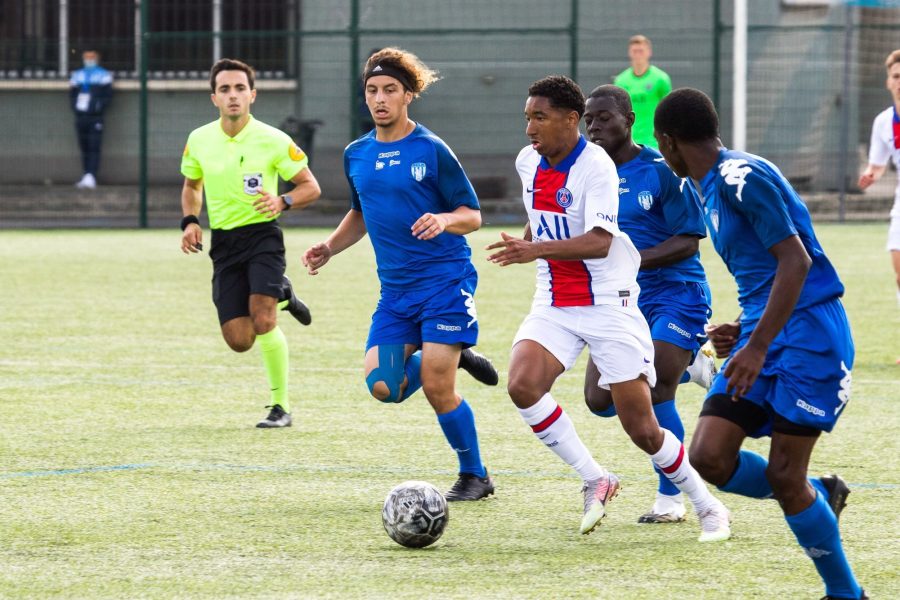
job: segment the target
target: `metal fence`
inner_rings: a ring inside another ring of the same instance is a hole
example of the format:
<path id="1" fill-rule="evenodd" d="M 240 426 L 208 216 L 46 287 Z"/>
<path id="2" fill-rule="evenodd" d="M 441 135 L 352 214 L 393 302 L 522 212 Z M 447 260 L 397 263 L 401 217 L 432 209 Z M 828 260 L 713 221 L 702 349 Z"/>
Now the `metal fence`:
<path id="1" fill-rule="evenodd" d="M 341 150 L 357 135 L 363 110 L 358 72 L 371 50 L 393 44 L 410 50 L 440 72 L 444 79 L 412 105 L 410 114 L 440 135 L 457 153 L 489 208 L 508 210 L 517 187 L 512 160 L 525 141 L 522 113 L 527 85 L 550 72 L 572 75 L 586 91 L 611 79 L 627 66 L 627 39 L 638 32 L 653 39 L 653 62 L 669 73 L 675 86 L 699 87 L 714 96 L 722 117 L 724 142 L 730 138 L 731 0 L 691 0 L 682 2 L 574 0 L 552 3 L 516 0 L 489 3 L 476 0 L 185 0 L 0 0 L 0 110 L 12 143 L 0 149 L 7 171 L 0 174 L 0 226 L 121 225 L 169 225 L 178 212 L 179 157 L 189 131 L 217 117 L 208 95 L 207 71 L 214 60 L 225 55 L 243 59 L 259 70 L 256 118 L 293 131 L 313 159 L 313 168 L 325 191 L 324 210 L 344 211 L 347 192 L 342 172 Z M 800 189 L 838 194 L 851 191 L 873 116 L 891 101 L 884 87 L 883 57 L 900 42 L 900 9 L 895 1 L 799 6 L 787 0 L 751 1 L 748 127 L 748 150 L 773 158 Z M 66 81 L 85 49 L 97 49 L 116 79 L 113 103 L 108 113 L 98 189 L 87 193 L 71 188 L 80 173 Z"/>

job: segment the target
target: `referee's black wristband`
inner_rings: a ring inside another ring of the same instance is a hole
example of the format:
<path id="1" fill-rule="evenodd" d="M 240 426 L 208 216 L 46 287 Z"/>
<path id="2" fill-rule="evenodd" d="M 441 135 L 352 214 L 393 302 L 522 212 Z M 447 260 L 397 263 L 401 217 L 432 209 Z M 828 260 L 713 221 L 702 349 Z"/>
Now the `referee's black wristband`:
<path id="1" fill-rule="evenodd" d="M 181 221 L 180 227 L 183 232 L 188 225 L 193 223 L 199 225 L 200 222 L 197 216 L 193 215 L 186 215 Z"/>

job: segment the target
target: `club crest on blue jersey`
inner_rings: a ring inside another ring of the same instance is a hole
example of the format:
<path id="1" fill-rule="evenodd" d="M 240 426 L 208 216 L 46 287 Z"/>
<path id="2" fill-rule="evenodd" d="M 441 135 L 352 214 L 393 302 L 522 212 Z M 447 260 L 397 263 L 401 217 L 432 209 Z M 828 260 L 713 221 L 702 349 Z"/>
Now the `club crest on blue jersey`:
<path id="1" fill-rule="evenodd" d="M 710 220 L 715 231 L 718 232 L 719 226 L 719 214 L 717 209 L 712 209 L 709 214 L 710 214 Z"/>
<path id="2" fill-rule="evenodd" d="M 574 200 L 574 198 L 570 190 L 564 187 L 557 189 L 556 196 L 556 201 L 559 206 L 563 208 L 567 208 L 571 206 Z"/>
<path id="3" fill-rule="evenodd" d="M 638 194 L 637 199 L 641 207 L 645 210 L 650 210 L 653 204 L 653 198 L 652 194 L 648 191 L 642 191 Z"/>
<path id="4" fill-rule="evenodd" d="M 426 164 L 422 162 L 416 162 L 411 165 L 411 173 L 416 181 L 422 181 L 425 176 L 426 172 Z"/>

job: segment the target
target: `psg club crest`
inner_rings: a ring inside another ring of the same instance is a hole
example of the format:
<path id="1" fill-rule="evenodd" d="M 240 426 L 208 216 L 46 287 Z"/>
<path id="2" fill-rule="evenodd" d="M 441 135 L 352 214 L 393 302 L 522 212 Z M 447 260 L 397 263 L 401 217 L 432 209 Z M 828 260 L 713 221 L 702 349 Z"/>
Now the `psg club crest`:
<path id="1" fill-rule="evenodd" d="M 648 191 L 641 191 L 638 195 L 637 199 L 641 207 L 646 211 L 650 210 L 653 204 L 653 198 L 652 194 Z"/>
<path id="2" fill-rule="evenodd" d="M 564 187 L 557 189 L 556 196 L 556 201 L 559 206 L 563 208 L 567 208 L 571 206 L 574 199 L 571 191 Z"/>
<path id="3" fill-rule="evenodd" d="M 425 176 L 426 172 L 426 164 L 422 162 L 416 162 L 411 165 L 411 173 L 415 180 L 421 182 Z"/>

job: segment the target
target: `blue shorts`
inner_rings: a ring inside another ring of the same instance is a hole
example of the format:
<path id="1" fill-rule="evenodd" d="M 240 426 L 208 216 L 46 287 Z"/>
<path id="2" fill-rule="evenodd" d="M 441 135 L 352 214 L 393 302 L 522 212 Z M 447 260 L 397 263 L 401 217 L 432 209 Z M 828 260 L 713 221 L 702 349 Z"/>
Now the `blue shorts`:
<path id="1" fill-rule="evenodd" d="M 474 295 L 477 284 L 477 273 L 461 280 L 445 286 L 402 292 L 390 291 L 382 288 L 380 299 L 373 315 L 366 348 L 387 344 L 410 344 L 420 347 L 423 341 L 450 345 L 461 344 L 464 349 L 477 344 L 478 326 Z"/>
<path id="2" fill-rule="evenodd" d="M 711 314 L 711 293 L 707 283 L 685 282 L 665 282 L 642 288 L 639 298 L 638 305 L 650 326 L 651 336 L 654 341 L 662 341 L 696 353 L 706 340 L 705 327 Z"/>
<path id="3" fill-rule="evenodd" d="M 794 312 L 783 329 L 770 345 L 763 368 L 757 380 L 744 397 L 763 408 L 770 414 L 775 413 L 793 423 L 827 432 L 831 431 L 850 397 L 851 370 L 853 365 L 855 350 L 847 317 L 840 300 L 835 298 Z M 724 374 L 728 364 L 726 360 L 714 381 L 707 397 L 726 393 L 727 379 Z M 744 323 L 735 350 L 746 345 L 756 323 Z M 757 437 L 770 434 L 770 425 L 750 435 Z"/>

